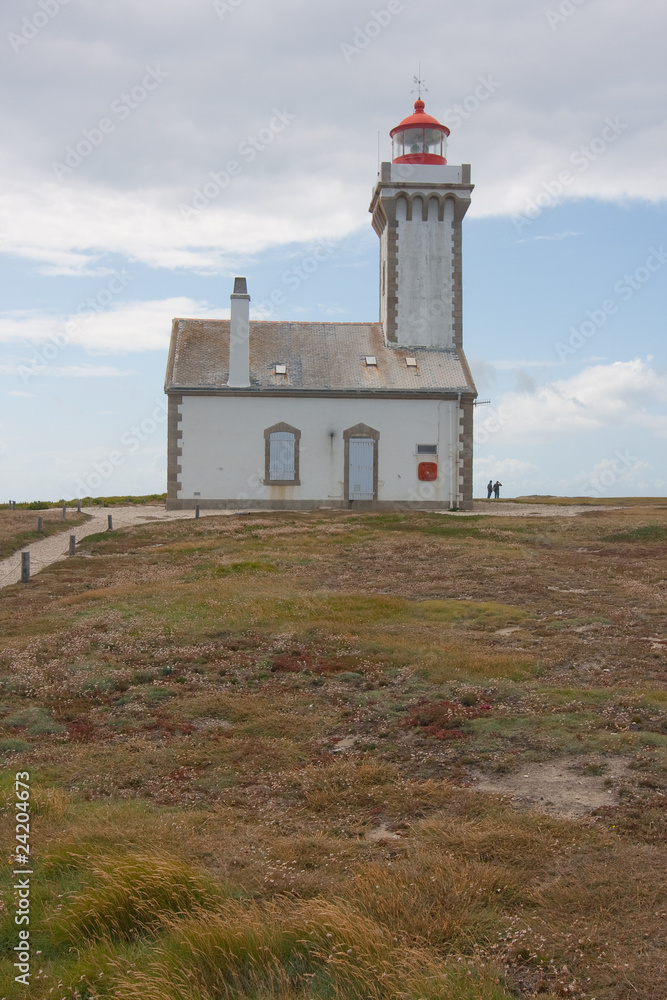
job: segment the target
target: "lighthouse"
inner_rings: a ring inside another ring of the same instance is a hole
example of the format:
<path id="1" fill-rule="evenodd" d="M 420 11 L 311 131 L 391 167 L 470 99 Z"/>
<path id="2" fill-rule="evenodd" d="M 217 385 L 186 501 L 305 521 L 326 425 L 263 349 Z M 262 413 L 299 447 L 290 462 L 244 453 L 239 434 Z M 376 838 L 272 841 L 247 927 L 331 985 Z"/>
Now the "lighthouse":
<path id="1" fill-rule="evenodd" d="M 392 162 L 382 163 L 370 207 L 373 226 L 380 239 L 380 320 L 387 346 L 438 349 L 453 351 L 462 350 L 462 221 L 469 205 L 472 188 L 469 163 L 456 166 L 447 164 L 446 149 L 449 129 L 425 111 L 424 100 L 418 99 L 414 105 L 414 112 L 391 130 Z"/>
<path id="2" fill-rule="evenodd" d="M 380 322 L 251 320 L 248 282 L 236 276 L 230 301 L 230 319 L 174 318 L 165 381 L 169 402 L 168 433 L 168 509 L 307 509 L 407 510 L 472 509 L 472 426 L 476 388 L 462 348 L 461 309 L 461 223 L 472 191 L 469 166 L 448 166 L 446 158 L 447 127 L 425 113 L 423 101 L 416 101 L 414 113 L 392 129 L 393 159 L 382 166 L 371 207 L 373 224 L 380 238 Z"/>

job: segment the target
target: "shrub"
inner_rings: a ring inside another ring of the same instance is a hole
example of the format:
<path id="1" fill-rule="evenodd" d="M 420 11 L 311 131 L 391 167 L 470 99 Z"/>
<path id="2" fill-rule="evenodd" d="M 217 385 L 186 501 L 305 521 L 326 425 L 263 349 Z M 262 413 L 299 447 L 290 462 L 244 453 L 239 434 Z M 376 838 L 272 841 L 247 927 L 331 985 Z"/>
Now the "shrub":
<path id="1" fill-rule="evenodd" d="M 270 904 L 226 902 L 218 913 L 192 916 L 167 922 L 168 937 L 147 973 L 134 972 L 119 979 L 119 993 L 128 1000 L 231 1000 L 238 997 L 259 998 L 338 998 L 342 1000 L 386 1000 L 411 997 L 429 1000 L 444 996 L 451 1000 L 509 1000 L 509 995 L 489 977 L 472 975 L 470 969 L 449 969 L 422 950 L 395 948 L 395 939 L 386 928 L 339 899 L 332 902 L 317 898 L 309 901 L 281 899 Z"/>
<path id="2" fill-rule="evenodd" d="M 0 740 L 0 751 L 5 753 L 16 752 L 23 752 L 30 749 L 30 744 L 20 739 L 6 739 L 4 740 Z"/>
<path id="3" fill-rule="evenodd" d="M 72 894 L 60 913 L 53 920 L 56 937 L 75 942 L 81 939 L 117 938 L 130 940 L 155 929 L 166 918 L 215 905 L 225 893 L 208 876 L 175 857 L 159 852 L 126 854 L 119 851 L 96 858 L 88 870 L 93 882 L 80 893 Z"/>
<path id="4" fill-rule="evenodd" d="M 440 740 L 466 738 L 466 734 L 459 728 L 466 720 L 488 716 L 492 706 L 485 704 L 475 707 L 445 700 L 437 701 L 422 700 L 410 710 L 401 723 L 402 728 L 418 728 L 427 734 L 434 736 Z"/>

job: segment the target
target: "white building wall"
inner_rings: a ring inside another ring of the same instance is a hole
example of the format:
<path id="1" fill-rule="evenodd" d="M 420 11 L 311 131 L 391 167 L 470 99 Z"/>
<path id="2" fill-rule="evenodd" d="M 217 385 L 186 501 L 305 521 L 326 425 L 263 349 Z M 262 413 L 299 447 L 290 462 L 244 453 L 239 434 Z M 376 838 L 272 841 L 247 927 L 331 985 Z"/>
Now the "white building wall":
<path id="1" fill-rule="evenodd" d="M 317 501 L 324 505 L 344 502 L 344 431 L 362 422 L 379 432 L 378 453 L 378 491 L 376 499 L 381 502 L 407 501 L 456 505 L 460 504 L 459 451 L 460 413 L 457 401 L 381 399 L 323 399 L 228 396 L 184 395 L 180 405 L 182 433 L 178 500 L 194 504 L 200 501 L 233 500 L 299 502 Z M 265 485 L 265 430 L 281 421 L 300 429 L 300 485 Z M 439 473 L 436 482 L 419 482 L 416 468 L 421 461 L 436 461 Z M 416 455 L 416 444 L 437 444 L 438 456 Z"/>
<path id="2" fill-rule="evenodd" d="M 445 349 L 454 349 L 453 304 L 453 204 L 450 198 L 445 201 L 443 222 L 437 221 L 438 201 L 425 192 L 423 196 L 427 206 L 427 221 L 422 218 L 422 205 L 419 197 L 414 197 L 411 220 L 406 220 L 405 199 L 397 200 L 397 258 L 398 292 L 397 339 L 402 346 L 435 347 Z"/>

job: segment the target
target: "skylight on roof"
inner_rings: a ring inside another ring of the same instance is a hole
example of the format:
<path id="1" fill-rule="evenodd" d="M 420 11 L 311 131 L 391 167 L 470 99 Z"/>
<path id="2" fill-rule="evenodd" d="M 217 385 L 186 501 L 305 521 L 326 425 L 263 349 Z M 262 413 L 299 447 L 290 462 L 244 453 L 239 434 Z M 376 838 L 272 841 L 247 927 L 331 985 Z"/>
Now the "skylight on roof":
<path id="1" fill-rule="evenodd" d="M 377 360 L 375 356 L 367 356 L 366 355 L 365 360 L 367 366 L 377 366 Z"/>
<path id="2" fill-rule="evenodd" d="M 286 365 L 284 364 L 276 364 L 275 367 L 275 374 L 286 374 Z"/>
<path id="3" fill-rule="evenodd" d="M 406 365 L 409 367 L 417 367 L 417 362 L 416 358 L 412 357 L 406 357 Z"/>

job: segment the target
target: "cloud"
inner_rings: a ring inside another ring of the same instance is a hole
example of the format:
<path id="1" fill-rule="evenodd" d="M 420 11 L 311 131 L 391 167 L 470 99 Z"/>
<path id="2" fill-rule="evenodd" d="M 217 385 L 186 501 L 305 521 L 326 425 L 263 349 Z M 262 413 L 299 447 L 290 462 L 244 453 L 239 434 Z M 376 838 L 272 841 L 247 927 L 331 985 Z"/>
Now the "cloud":
<path id="1" fill-rule="evenodd" d="M 551 235 L 536 235 L 528 238 L 518 239 L 513 242 L 516 244 L 523 244 L 534 241 L 548 241 L 557 242 L 569 238 L 578 236 L 582 234 L 572 231 L 565 232 Z M 524 227 L 520 226 L 521 230 Z"/>
<path id="2" fill-rule="evenodd" d="M 636 412 L 633 416 L 633 422 L 636 426 L 644 428 L 652 432 L 655 436 L 667 439 L 667 415 L 661 414 L 650 413 L 643 409 Z"/>
<path id="3" fill-rule="evenodd" d="M 138 374 L 135 370 L 125 370 L 109 366 L 77 365 L 71 365 L 67 366 L 53 366 L 45 369 L 45 374 L 55 377 L 76 378 L 108 378 L 117 377 L 134 376 Z"/>
<path id="4" fill-rule="evenodd" d="M 626 451 L 617 450 L 617 455 L 606 457 L 599 461 L 588 471 L 582 471 L 574 475 L 568 484 L 583 490 L 583 495 L 596 490 L 601 493 L 609 490 L 623 480 L 625 490 L 629 487 L 636 488 L 645 488 L 648 484 L 645 476 L 652 468 L 650 464 L 637 458 Z"/>
<path id="5" fill-rule="evenodd" d="M 136 352 L 158 350 L 164 351 L 168 347 L 173 317 L 223 318 L 229 311 L 212 309 L 208 303 L 196 301 L 186 297 L 175 297 L 167 299 L 119 304 L 114 308 L 96 313 L 57 315 L 19 311 L 0 316 L 0 342 L 32 342 L 39 352 L 40 345 L 52 344 L 50 354 L 67 346 L 79 346 L 91 352 L 108 353 Z M 86 376 L 104 377 L 136 373 L 101 367 L 77 366 L 55 366 L 49 368 L 50 373 L 69 377 Z"/>
<path id="6" fill-rule="evenodd" d="M 134 376 L 138 375 L 138 371 L 131 369 L 122 369 L 112 366 L 98 366 L 86 364 L 60 366 L 52 364 L 45 364 L 44 366 L 34 370 L 33 374 L 44 374 L 50 377 L 63 378 L 112 378 Z M 0 364 L 0 375 L 18 375 L 25 374 L 35 359 L 27 358 L 20 362 L 14 362 L 7 364 Z M 16 390 L 12 390 L 9 394 L 13 396 L 26 397 L 34 397 L 34 393 Z"/>
<path id="7" fill-rule="evenodd" d="M 498 458 L 494 455 L 488 455 L 479 458 L 475 463 L 476 472 L 484 476 L 488 475 L 497 478 L 502 476 L 506 478 L 524 476 L 530 473 L 539 473 L 539 467 L 531 462 L 512 457 Z"/>
<path id="8" fill-rule="evenodd" d="M 103 253 L 118 252 L 154 267 L 217 271 L 229 266 L 229 258 L 292 242 L 342 237 L 368 224 L 367 207 L 376 172 L 378 131 L 383 160 L 390 156 L 388 132 L 410 109 L 411 70 L 396 71 L 419 52 L 428 78 L 427 110 L 451 126 L 450 162 L 472 162 L 476 189 L 470 213 L 480 217 L 524 212 L 528 203 L 556 188 L 564 170 L 572 177 L 552 199 L 585 197 L 620 202 L 635 198 L 654 203 L 667 197 L 667 143 L 663 123 L 667 92 L 663 63 L 667 8 L 651 0 L 589 0 L 555 29 L 531 0 L 476 0 L 474 8 L 445 6 L 438 0 L 410 3 L 347 62 L 342 51 L 371 15 L 354 0 L 307 6 L 300 0 L 248 0 L 221 19 L 210 2 L 117 0 L 112 4 L 67 5 L 27 44 L 1 62 L 0 75 L 12 98 L 0 113 L 3 250 L 39 263 L 52 274 L 93 273 Z M 164 81 L 121 117 L 113 106 L 159 64 Z M 72 171 L 57 181 L 52 164 L 78 148 L 86 151 Z M 0 16 L 5 37 L 22 29 L 16 5 L 4 4 Z M 186 221 L 179 206 L 194 204 L 197 190 L 207 206 Z M 442 59 L 443 31 L 450 38 L 464 39 Z M 230 178 L 216 195 L 212 174 Z M 102 134 L 100 121 L 111 121 L 112 131 Z M 480 80 L 492 81 L 480 100 Z M 278 114 L 284 128 L 271 130 Z M 632 69 L 619 77 L 618 66 Z"/>
<path id="9" fill-rule="evenodd" d="M 579 233 L 572 231 L 565 232 L 551 235 L 538 235 L 533 238 L 537 241 L 560 241 L 569 238 L 579 236 Z"/>
<path id="10" fill-rule="evenodd" d="M 103 253 L 117 253 L 156 268 L 190 269 L 203 273 L 232 273 L 241 257 L 284 244 L 314 241 L 321 237 L 336 240 L 356 229 L 364 216 L 356 215 L 349 204 L 342 181 L 333 179 L 326 186 L 314 180 L 308 185 L 300 175 L 281 183 L 279 193 L 270 182 L 258 191 L 250 178 L 240 178 L 235 190 L 219 202 L 212 202 L 191 219 L 183 220 L 179 213 L 179 198 L 184 192 L 152 191 L 123 192 L 84 183 L 66 191 L 51 183 L 25 184 L 7 181 L 1 250 L 39 263 L 43 274 L 58 276 L 103 275 L 107 270 L 93 266 Z"/>
<path id="11" fill-rule="evenodd" d="M 541 360 L 520 360 L 500 359 L 487 362 L 488 365 L 498 370 L 512 370 L 533 367 L 559 367 L 562 363 L 557 361 Z"/>
<path id="12" fill-rule="evenodd" d="M 522 393 L 525 395 L 534 395 L 538 388 L 538 384 L 536 379 L 525 371 L 519 369 L 516 373 L 515 382 L 515 391 Z"/>
<path id="13" fill-rule="evenodd" d="M 652 412 L 651 407 L 662 407 L 667 400 L 667 377 L 640 359 L 636 360 L 588 367 L 569 378 L 531 386 L 531 392 L 519 391 L 506 392 L 495 399 L 493 412 L 476 421 L 476 439 L 481 445 L 492 439 L 506 443 L 548 441 L 556 436 L 596 432 L 604 428 L 636 426 L 650 430 L 659 437 L 667 433 L 667 419 L 660 413 Z"/>
<path id="14" fill-rule="evenodd" d="M 476 496 L 486 496 L 486 485 L 489 479 L 502 482 L 501 496 L 514 496 L 525 494 L 537 493 L 544 489 L 546 479 L 539 466 L 529 461 L 512 456 L 499 457 L 494 454 L 476 456 L 474 463 L 474 477 L 475 487 L 474 492 Z"/>

